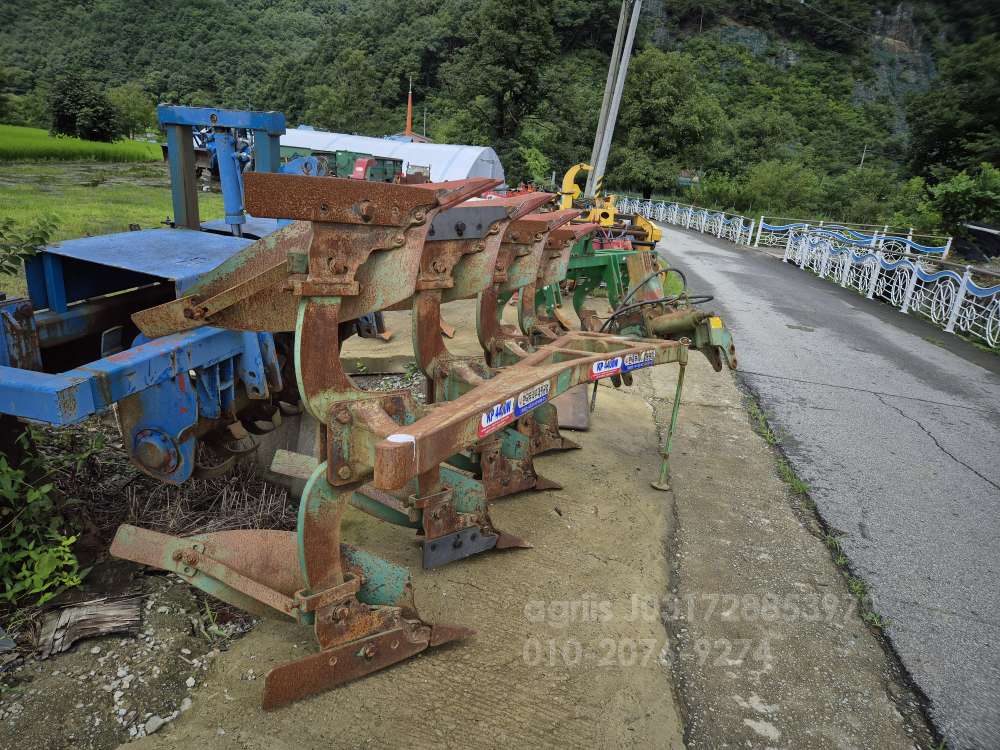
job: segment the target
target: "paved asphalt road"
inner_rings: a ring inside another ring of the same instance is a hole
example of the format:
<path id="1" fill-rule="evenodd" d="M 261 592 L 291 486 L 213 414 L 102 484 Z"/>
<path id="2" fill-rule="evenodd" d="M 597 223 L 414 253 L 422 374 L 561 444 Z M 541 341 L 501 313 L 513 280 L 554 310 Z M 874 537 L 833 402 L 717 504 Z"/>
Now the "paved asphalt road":
<path id="1" fill-rule="evenodd" d="M 931 701 L 931 717 L 952 748 L 1000 748 L 1000 366 L 997 359 L 932 326 L 861 297 L 766 254 L 667 226 L 662 247 L 670 262 L 687 274 L 691 291 L 716 295 L 715 307 L 734 333 L 743 380 L 757 395 L 798 475 L 805 481 L 826 523 L 843 533 L 842 546 L 856 572 L 870 584 L 877 610 L 892 623 L 887 631 L 906 668 Z"/>

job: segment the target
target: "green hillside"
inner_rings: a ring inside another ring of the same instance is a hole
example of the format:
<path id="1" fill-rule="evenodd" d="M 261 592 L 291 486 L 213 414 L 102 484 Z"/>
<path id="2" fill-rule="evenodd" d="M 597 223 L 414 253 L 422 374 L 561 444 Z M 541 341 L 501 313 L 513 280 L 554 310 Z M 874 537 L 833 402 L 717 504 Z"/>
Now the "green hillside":
<path id="1" fill-rule="evenodd" d="M 702 177 L 690 200 L 722 208 L 950 228 L 964 217 L 995 218 L 998 173 L 978 165 L 1000 163 L 998 12 L 989 0 L 876 4 L 859 0 L 680 0 L 647 0 L 609 164 L 607 184 L 648 194 L 675 194 L 679 171 L 695 172 Z M 186 0 L 172 3 L 114 0 L 29 0 L 0 8 L 0 58 L 6 102 L 0 103 L 0 121 L 49 127 L 48 103 L 66 75 L 97 82 L 98 88 L 180 103 L 280 109 L 295 123 L 378 136 L 402 129 L 407 81 L 413 75 L 417 103 L 416 126 L 438 141 L 492 144 L 500 154 L 510 179 L 543 181 L 589 155 L 619 8 L 615 0 L 354 0 L 268 1 Z"/>

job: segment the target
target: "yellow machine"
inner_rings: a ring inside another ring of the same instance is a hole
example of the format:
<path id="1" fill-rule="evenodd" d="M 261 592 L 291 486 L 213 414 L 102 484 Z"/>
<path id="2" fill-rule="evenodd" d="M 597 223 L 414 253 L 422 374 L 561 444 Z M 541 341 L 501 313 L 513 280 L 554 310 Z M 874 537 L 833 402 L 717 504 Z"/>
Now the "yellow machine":
<path id="1" fill-rule="evenodd" d="M 581 215 L 579 220 L 596 223 L 609 228 L 621 225 L 616 207 L 616 197 L 612 195 L 604 196 L 602 190 L 602 185 L 598 184 L 594 197 L 588 201 L 582 200 L 582 190 L 576 182 L 578 175 L 592 171 L 591 165 L 581 162 L 570 167 L 564 175 L 562 183 L 560 209 L 583 208 L 588 212 Z M 654 243 L 658 242 L 662 236 L 661 230 L 643 216 L 636 214 L 627 217 L 632 228 L 642 232 L 644 240 Z"/>

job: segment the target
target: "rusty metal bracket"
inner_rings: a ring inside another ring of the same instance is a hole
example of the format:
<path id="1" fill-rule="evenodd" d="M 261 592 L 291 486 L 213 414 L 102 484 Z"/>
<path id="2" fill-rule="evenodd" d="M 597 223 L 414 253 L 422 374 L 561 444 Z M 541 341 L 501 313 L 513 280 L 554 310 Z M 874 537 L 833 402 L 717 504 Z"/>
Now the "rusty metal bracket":
<path id="1" fill-rule="evenodd" d="M 310 613 L 325 607 L 341 604 L 353 598 L 361 588 L 362 578 L 344 574 L 345 581 L 341 584 L 318 592 L 310 593 L 303 589 L 296 592 L 294 596 L 295 607 L 301 618 L 301 614 Z"/>

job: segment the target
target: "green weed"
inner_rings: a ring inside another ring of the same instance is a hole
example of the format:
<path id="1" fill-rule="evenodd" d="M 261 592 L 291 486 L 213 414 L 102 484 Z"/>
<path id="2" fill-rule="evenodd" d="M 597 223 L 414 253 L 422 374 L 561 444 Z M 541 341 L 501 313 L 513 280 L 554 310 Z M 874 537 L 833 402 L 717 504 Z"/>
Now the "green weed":
<path id="1" fill-rule="evenodd" d="M 754 398 L 749 397 L 747 401 L 747 407 L 753 429 L 770 445 L 776 445 L 779 441 L 769 425 L 766 415 Z"/>
<path id="2" fill-rule="evenodd" d="M 847 579 L 848 588 L 851 593 L 860 600 L 863 600 L 867 594 L 867 590 L 866 585 L 862 579 L 848 574 Z"/>
<path id="3" fill-rule="evenodd" d="M 868 611 L 863 614 L 862 619 L 869 625 L 879 629 L 883 629 L 888 626 L 888 621 L 883 618 L 882 616 L 875 612 L 871 611 Z"/>
<path id="4" fill-rule="evenodd" d="M 104 446 L 102 440 L 96 439 L 82 451 L 62 457 L 57 465 L 43 463 L 34 449 L 34 437 L 31 428 L 27 428 L 18 440 L 26 455 L 18 467 L 11 466 L 6 455 L 0 454 L 0 581 L 4 582 L 0 595 L 0 603 L 16 606 L 23 603 L 43 604 L 65 589 L 79 584 L 88 571 L 81 569 L 72 548 L 77 538 L 74 532 L 74 524 L 62 514 L 73 503 L 57 496 L 53 483 L 44 481 L 56 471 L 79 471 L 87 460 Z"/>
<path id="5" fill-rule="evenodd" d="M 777 467 L 779 477 L 787 484 L 793 493 L 801 495 L 807 495 L 809 491 L 809 486 L 798 477 L 789 463 L 784 459 L 779 459 Z"/>

